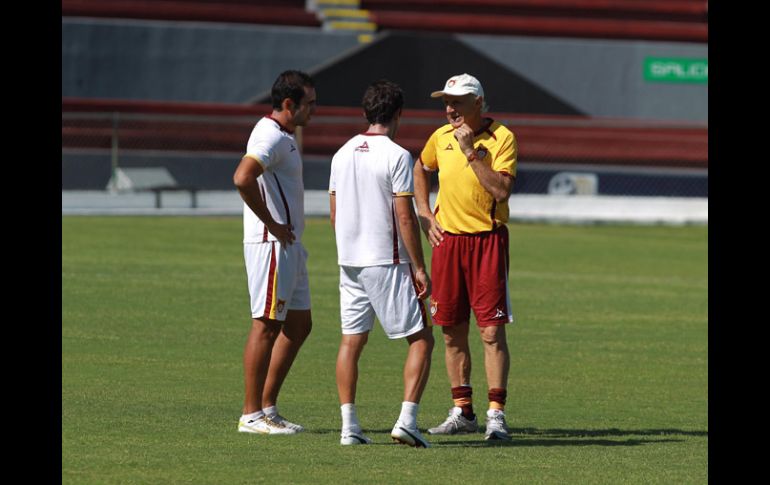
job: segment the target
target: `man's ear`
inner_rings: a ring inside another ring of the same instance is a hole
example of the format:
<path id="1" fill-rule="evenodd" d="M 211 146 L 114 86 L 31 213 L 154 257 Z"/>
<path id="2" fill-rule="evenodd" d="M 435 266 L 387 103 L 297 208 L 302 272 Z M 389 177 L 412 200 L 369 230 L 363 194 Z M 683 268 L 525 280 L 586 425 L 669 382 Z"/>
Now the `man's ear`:
<path id="1" fill-rule="evenodd" d="M 281 105 L 283 110 L 286 110 L 293 114 L 296 105 L 292 99 L 287 97 L 282 101 Z"/>

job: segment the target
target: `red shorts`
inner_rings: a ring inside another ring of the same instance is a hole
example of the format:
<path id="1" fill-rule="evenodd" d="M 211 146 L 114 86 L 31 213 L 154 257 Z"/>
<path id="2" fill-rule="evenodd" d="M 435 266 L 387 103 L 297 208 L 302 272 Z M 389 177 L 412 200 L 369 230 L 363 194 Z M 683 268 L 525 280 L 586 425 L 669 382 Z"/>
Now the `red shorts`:
<path id="1" fill-rule="evenodd" d="M 444 233 L 444 239 L 438 247 L 433 248 L 431 268 L 432 291 L 431 300 L 431 314 L 436 325 L 449 326 L 469 320 L 471 307 L 480 327 L 506 324 L 513 321 L 508 288 L 509 247 L 507 226 L 503 225 L 492 231 L 478 234 L 463 234 L 459 235 Z"/>

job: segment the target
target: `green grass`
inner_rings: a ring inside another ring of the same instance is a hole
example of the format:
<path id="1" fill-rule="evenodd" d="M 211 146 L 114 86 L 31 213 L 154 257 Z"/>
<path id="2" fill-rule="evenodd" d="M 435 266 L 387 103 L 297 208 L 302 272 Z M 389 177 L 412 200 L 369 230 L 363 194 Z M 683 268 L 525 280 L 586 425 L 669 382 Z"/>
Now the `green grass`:
<path id="1" fill-rule="evenodd" d="M 376 445 L 344 448 L 338 444 L 340 417 L 333 371 L 339 338 L 336 252 L 329 221 L 309 218 L 303 242 L 308 249 L 314 328 L 287 380 L 278 402 L 283 414 L 305 425 L 309 431 L 297 436 L 255 436 L 235 432 L 242 405 L 242 351 L 250 320 L 239 218 L 62 217 L 62 482 L 71 484 L 108 483 L 500 483 L 706 483 L 708 471 L 708 298 L 707 227 L 572 226 L 512 224 L 510 285 L 516 323 L 508 328 L 512 361 L 506 412 L 515 437 L 507 444 L 488 444 L 481 436 L 429 437 L 434 447 L 425 451 L 391 444 L 388 434 L 400 409 L 402 366 L 407 344 L 388 340 L 377 326 L 362 357 L 357 404 L 362 424 Z M 417 421 L 423 429 L 443 421 L 451 404 L 440 330 L 434 328 L 437 341 L 431 374 Z M 487 396 L 479 334 L 472 333 L 476 411 L 484 411 Z"/>

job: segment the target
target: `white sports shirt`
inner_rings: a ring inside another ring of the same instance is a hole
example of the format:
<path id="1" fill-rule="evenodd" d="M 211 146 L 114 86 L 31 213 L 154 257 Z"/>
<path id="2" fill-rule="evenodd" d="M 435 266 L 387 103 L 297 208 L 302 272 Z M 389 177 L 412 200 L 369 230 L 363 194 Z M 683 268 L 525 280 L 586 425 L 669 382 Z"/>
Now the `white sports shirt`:
<path id="1" fill-rule="evenodd" d="M 413 159 L 409 152 L 395 143 L 387 135 L 361 134 L 354 137 L 341 147 L 332 159 L 329 192 L 336 195 L 336 215 L 335 230 L 339 265 L 345 266 L 362 267 L 406 263 L 410 261 L 401 236 L 398 231 L 394 198 L 398 195 L 413 195 Z"/>
<path id="2" fill-rule="evenodd" d="M 259 120 L 255 126 L 248 141 L 246 156 L 257 160 L 264 170 L 263 174 L 257 179 L 262 196 L 270 213 L 276 222 L 283 224 L 291 223 L 296 240 L 300 242 L 304 227 L 304 187 L 302 169 L 302 161 L 294 135 L 268 115 Z M 264 224 L 244 202 L 243 222 L 244 232 L 244 243 L 264 242 L 277 240 L 267 229 Z"/>

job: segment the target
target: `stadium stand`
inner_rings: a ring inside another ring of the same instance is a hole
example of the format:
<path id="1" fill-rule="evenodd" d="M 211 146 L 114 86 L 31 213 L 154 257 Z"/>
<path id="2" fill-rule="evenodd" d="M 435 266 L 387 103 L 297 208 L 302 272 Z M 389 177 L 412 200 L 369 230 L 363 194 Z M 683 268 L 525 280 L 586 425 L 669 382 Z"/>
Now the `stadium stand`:
<path id="1" fill-rule="evenodd" d="M 306 11 L 304 0 L 260 0 L 256 2 L 250 2 L 246 0 L 219 0 L 215 1 L 199 0 L 62 0 L 62 16 L 73 16 L 142 19 L 188 21 L 228 22 L 239 23 L 287 25 L 320 27 L 321 23 L 313 13 Z"/>
<path id="2" fill-rule="evenodd" d="M 138 0 L 62 0 L 62 12 L 70 41 L 63 50 L 62 103 L 62 190 L 103 190 L 115 167 L 140 168 L 165 167 L 183 189 L 232 191 L 232 173 L 256 120 L 270 111 L 267 96 L 276 71 L 285 68 L 286 55 L 274 46 L 295 46 L 300 36 L 304 57 L 291 58 L 291 67 L 310 71 L 323 98 L 312 123 L 298 132 L 305 162 L 305 187 L 313 191 L 327 188 L 330 157 L 349 137 L 367 129 L 360 110 L 360 92 L 373 78 L 388 77 L 402 85 L 409 95 L 397 141 L 417 157 L 428 135 L 446 121 L 439 105 L 427 95 L 459 66 L 481 77 L 489 94 L 494 118 L 503 122 L 518 136 L 520 170 L 514 193 L 552 194 L 550 185 L 563 172 L 596 175 L 599 195 L 708 197 L 708 78 L 698 84 L 650 81 L 642 69 L 649 60 L 675 58 L 707 61 L 707 1 L 701 0 L 443 0 L 440 11 L 429 0 L 342 0 L 351 12 L 335 11 L 336 0 L 328 0 L 326 9 L 310 11 L 304 0 Z M 356 31 L 329 33 L 333 22 L 373 24 L 380 32 L 364 46 L 355 46 Z M 229 64 L 243 69 L 242 83 L 217 81 L 204 76 Z M 188 56 L 198 44 L 203 38 L 215 55 Z M 118 60 L 132 69 L 121 71 L 107 67 Z M 87 50 L 94 41 L 106 46 L 100 50 Z M 218 51 L 231 54 L 219 63 Z"/>
<path id="3" fill-rule="evenodd" d="M 368 34 L 376 30 L 432 31 L 502 35 L 650 40 L 704 43 L 708 42 L 708 1 L 702 0 L 444 0 L 438 7 L 433 0 L 374 0 L 346 1 L 343 9 L 331 1 L 331 8 L 316 8 L 315 12 L 308 10 L 304 0 L 259 0 L 250 2 L 246 0 L 62 0 L 62 16 L 72 16 L 207 21 L 323 27 L 327 29 L 350 29 Z M 371 36 L 366 34 L 365 41 L 371 41 Z"/>
<path id="4" fill-rule="evenodd" d="M 446 0 L 438 7 L 430 0 L 362 0 L 362 8 L 369 10 L 371 19 L 382 29 L 391 29 L 532 36 L 659 40 L 702 43 L 708 41 L 708 4 L 706 0 L 633 0 L 629 1 L 591 0 Z"/>
<path id="5" fill-rule="evenodd" d="M 110 148 L 117 129 L 121 148 L 128 150 L 217 151 L 240 153 L 256 119 L 270 112 L 268 104 L 250 106 L 63 98 L 62 104 L 62 148 Z M 503 121 L 520 138 L 519 160 L 566 164 L 642 165 L 652 167 L 708 168 L 708 128 L 700 125 L 667 124 L 573 116 L 526 115 L 506 113 L 489 113 L 491 117 Z M 312 124 L 302 130 L 302 145 L 304 154 L 330 156 L 354 134 L 365 131 L 366 125 L 359 108 L 319 107 Z M 405 110 L 397 141 L 416 157 L 433 130 L 445 121 L 441 111 L 421 110 Z M 78 113 L 127 114 L 116 128 L 112 116 L 92 117 L 74 115 Z"/>

